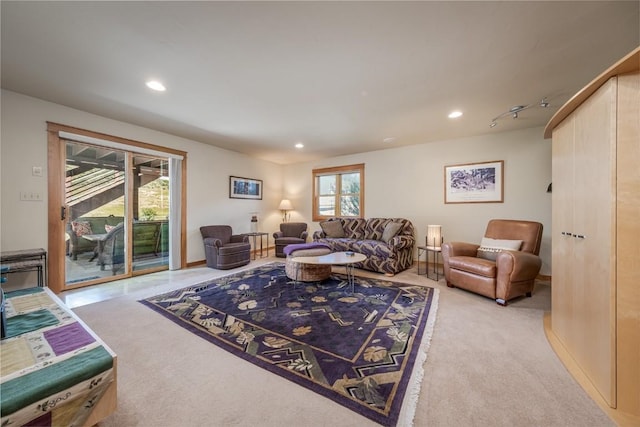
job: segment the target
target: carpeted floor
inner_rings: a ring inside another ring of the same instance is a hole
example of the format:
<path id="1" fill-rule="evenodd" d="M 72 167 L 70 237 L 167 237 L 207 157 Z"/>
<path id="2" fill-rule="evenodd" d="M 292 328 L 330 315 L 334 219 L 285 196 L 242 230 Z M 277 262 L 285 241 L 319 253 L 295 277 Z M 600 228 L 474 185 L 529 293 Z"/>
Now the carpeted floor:
<path id="1" fill-rule="evenodd" d="M 223 426 L 368 426 L 373 422 L 311 391 L 244 361 L 190 333 L 138 303 L 137 300 L 230 273 L 203 268 L 195 268 L 181 271 L 157 273 L 132 279 L 124 284 L 125 295 L 101 302 L 78 307 L 73 310 L 118 354 L 118 411 L 102 423 L 101 427 L 144 426 L 154 427 Z M 434 287 L 440 290 L 437 319 L 425 367 L 426 371 L 414 421 L 416 426 L 519 426 L 605 427 L 614 425 L 571 377 L 551 349 L 544 334 L 542 321 L 544 312 L 550 310 L 550 286 L 538 283 L 532 298 L 517 299 L 507 307 L 500 307 L 494 301 L 457 289 L 448 289 L 442 280 L 438 283 L 416 274 L 415 268 L 397 275 L 389 280 Z M 248 268 L 276 259 L 253 260 Z M 357 275 L 379 277 L 376 273 L 357 271 Z"/>

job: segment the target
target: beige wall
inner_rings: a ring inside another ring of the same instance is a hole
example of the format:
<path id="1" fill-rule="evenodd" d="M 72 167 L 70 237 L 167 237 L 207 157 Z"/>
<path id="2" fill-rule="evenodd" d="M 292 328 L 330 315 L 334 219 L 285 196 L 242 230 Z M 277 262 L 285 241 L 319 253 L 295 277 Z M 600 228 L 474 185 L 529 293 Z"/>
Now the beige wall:
<path id="1" fill-rule="evenodd" d="M 541 252 L 543 263 L 541 274 L 551 275 L 550 259 L 551 195 L 545 192 L 551 178 L 551 140 L 543 140 L 543 128 L 534 128 L 521 131 L 488 134 L 464 139 L 450 140 L 334 158 L 316 162 L 288 166 L 284 168 L 284 193 L 291 199 L 296 209 L 291 218 L 311 222 L 311 172 L 313 168 L 337 166 L 365 162 L 365 217 L 402 217 L 410 219 L 416 228 L 418 243 L 425 244 L 427 224 L 442 224 L 445 241 L 466 241 L 479 243 L 489 219 L 498 218 L 527 219 L 541 222 L 544 226 L 543 242 Z M 444 165 L 487 161 L 504 160 L 504 203 L 444 204 Z M 319 230 L 319 224 L 312 223 L 312 230 Z"/>
<path id="2" fill-rule="evenodd" d="M 208 224 L 229 224 L 238 232 L 249 231 L 250 212 L 259 211 L 261 230 L 271 232 L 276 230 L 280 221 L 278 203 L 283 196 L 288 196 L 294 204 L 291 220 L 308 222 L 312 231 L 318 229 L 318 224 L 311 221 L 311 169 L 365 162 L 366 196 L 365 213 L 366 217 L 393 216 L 409 218 L 416 226 L 418 242 L 424 242 L 427 224 L 442 224 L 445 240 L 479 241 L 489 218 L 520 218 L 541 221 L 545 227 L 541 256 L 543 260 L 542 274 L 551 274 L 550 257 L 550 229 L 551 197 L 545 191 L 551 176 L 551 141 L 542 139 L 542 128 L 506 133 L 495 133 L 469 138 L 437 142 L 328 159 L 322 161 L 286 166 L 281 166 L 186 139 L 94 115 L 3 90 L 1 101 L 1 127 L 0 158 L 1 163 L 0 249 L 6 250 L 47 247 L 47 161 L 46 122 L 50 121 L 181 150 L 188 152 L 187 203 L 187 261 L 192 262 L 205 259 L 198 227 Z M 482 204 L 443 204 L 443 165 L 493 160 L 505 160 L 505 202 Z M 264 197 L 262 201 L 228 199 L 228 175 L 262 179 L 264 183 Z M 39 192 L 43 201 L 20 201 L 20 191 Z M 32 166 L 42 166 L 43 177 L 32 177 Z"/>
<path id="3" fill-rule="evenodd" d="M 281 220 L 277 207 L 281 198 L 282 178 L 282 167 L 273 163 L 251 158 L 247 156 L 167 134 L 117 121 L 3 90 L 1 101 L 1 166 L 0 249 L 5 250 L 47 247 L 47 145 L 46 122 L 50 121 L 103 133 L 181 150 L 187 151 L 187 262 L 204 260 L 204 253 L 199 226 L 211 224 L 230 224 L 236 232 L 248 232 L 250 228 L 250 212 L 258 211 L 262 229 L 275 230 Z M 262 179 L 264 183 L 263 200 L 251 200 L 229 199 L 228 184 L 230 175 Z M 20 191 L 39 192 L 42 196 L 42 201 L 20 201 Z M 32 177 L 32 166 L 42 166 L 43 177 Z"/>

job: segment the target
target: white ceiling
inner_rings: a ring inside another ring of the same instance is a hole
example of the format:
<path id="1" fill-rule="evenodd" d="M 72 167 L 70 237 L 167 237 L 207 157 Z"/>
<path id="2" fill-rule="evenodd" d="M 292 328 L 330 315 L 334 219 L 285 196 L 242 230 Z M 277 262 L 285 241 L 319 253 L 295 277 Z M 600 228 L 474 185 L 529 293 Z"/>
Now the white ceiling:
<path id="1" fill-rule="evenodd" d="M 248 154 L 283 165 L 325 157 L 545 125 L 558 108 L 599 73 L 640 44 L 639 1 L 474 2 L 152 2 L 23 2 L 1 1 L 1 78 L 2 88 L 104 116 Z M 548 109 L 534 108 L 522 112 L 517 120 L 506 117 L 490 130 L 491 119 L 516 105 L 536 103 L 545 96 L 551 105 Z M 150 91 L 143 83 L 150 78 L 160 79 L 168 88 L 163 94 Z M 448 119 L 446 115 L 455 108 L 465 113 L 459 120 Z M 306 144 L 303 150 L 294 149 L 296 141 Z M 382 142 L 386 138 L 396 138 L 392 143 Z"/>

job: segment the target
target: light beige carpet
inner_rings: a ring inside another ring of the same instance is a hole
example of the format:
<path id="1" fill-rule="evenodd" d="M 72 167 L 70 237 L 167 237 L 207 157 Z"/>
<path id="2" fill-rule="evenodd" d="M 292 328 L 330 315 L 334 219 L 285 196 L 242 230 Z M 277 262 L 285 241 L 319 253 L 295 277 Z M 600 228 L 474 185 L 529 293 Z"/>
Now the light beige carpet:
<path id="1" fill-rule="evenodd" d="M 118 410 L 101 426 L 285 426 L 368 426 L 372 422 L 339 405 L 308 390 L 234 356 L 198 337 L 137 302 L 141 298 L 194 283 L 194 277 L 184 272 L 171 272 L 170 282 L 165 274 L 145 278 L 146 289 L 102 302 L 79 307 L 73 310 L 118 354 Z M 395 276 L 394 280 L 440 288 L 439 307 L 415 418 L 415 426 L 552 426 L 601 427 L 614 425 L 571 377 L 557 358 L 545 338 L 542 320 L 544 312 L 550 310 L 550 289 L 548 285 L 537 285 L 532 298 L 520 299 L 503 308 L 486 298 L 457 289 L 447 289 L 442 279 L 437 285 L 412 269 Z M 219 276 L 225 273 L 212 270 L 210 276 Z M 362 276 L 375 274 L 359 271 Z"/>

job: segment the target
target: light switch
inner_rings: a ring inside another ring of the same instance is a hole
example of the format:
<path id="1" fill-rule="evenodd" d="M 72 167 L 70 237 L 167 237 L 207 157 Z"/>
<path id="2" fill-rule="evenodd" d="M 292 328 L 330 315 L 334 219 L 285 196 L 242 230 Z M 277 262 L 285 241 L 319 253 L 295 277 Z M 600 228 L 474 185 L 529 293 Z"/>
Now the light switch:
<path id="1" fill-rule="evenodd" d="M 33 176 L 42 177 L 43 173 L 43 170 L 41 166 L 33 166 L 32 169 L 32 174 Z"/>

